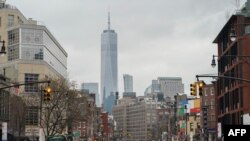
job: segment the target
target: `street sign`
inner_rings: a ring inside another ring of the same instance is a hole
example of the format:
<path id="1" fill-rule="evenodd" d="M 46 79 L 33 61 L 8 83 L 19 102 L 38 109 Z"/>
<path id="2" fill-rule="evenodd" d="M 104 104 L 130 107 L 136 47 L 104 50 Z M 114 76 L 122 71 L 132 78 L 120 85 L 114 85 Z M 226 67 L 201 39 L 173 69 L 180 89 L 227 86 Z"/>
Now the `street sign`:
<path id="1" fill-rule="evenodd" d="M 80 131 L 75 131 L 74 133 L 74 137 L 77 138 L 81 137 L 80 136 Z"/>
<path id="2" fill-rule="evenodd" d="M 7 122 L 2 122 L 2 141 L 7 141 Z"/>
<path id="3" fill-rule="evenodd" d="M 56 136 L 51 136 L 47 137 L 47 140 L 50 141 L 66 141 L 66 140 L 65 136 L 61 135 L 54 135 Z"/>
<path id="4" fill-rule="evenodd" d="M 39 136 L 40 134 L 40 128 L 39 127 L 31 126 L 26 125 L 25 128 L 25 136 Z"/>
<path id="5" fill-rule="evenodd" d="M 210 133 L 216 133 L 216 129 L 214 128 L 209 128 L 206 130 Z"/>
<path id="6" fill-rule="evenodd" d="M 218 134 L 217 135 L 220 139 L 222 136 L 222 129 L 221 131 L 222 127 L 221 129 L 221 123 L 219 121 L 217 124 L 217 128 Z"/>

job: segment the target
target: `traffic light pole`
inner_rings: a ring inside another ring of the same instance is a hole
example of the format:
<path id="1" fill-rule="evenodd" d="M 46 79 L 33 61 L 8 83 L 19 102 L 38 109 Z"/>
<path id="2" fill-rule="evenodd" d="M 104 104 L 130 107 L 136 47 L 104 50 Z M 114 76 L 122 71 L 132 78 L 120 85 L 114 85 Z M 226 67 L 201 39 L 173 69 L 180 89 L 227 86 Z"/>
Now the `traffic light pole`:
<path id="1" fill-rule="evenodd" d="M 29 85 L 36 84 L 46 83 L 50 84 L 51 81 L 50 80 L 46 80 L 44 81 L 38 81 L 26 83 L 16 84 L 8 86 L 1 87 L 0 90 L 0 91 L 8 88 L 17 87 L 25 85 Z M 41 90 L 40 105 L 40 127 L 41 125 L 41 119 L 42 117 L 41 118 L 42 110 L 42 95 L 43 93 L 42 92 L 43 90 L 41 85 Z"/>
<path id="2" fill-rule="evenodd" d="M 42 105 L 43 91 L 43 87 L 41 85 L 40 96 L 40 125 L 41 127 L 42 115 Z"/>
<path id="3" fill-rule="evenodd" d="M 8 88 L 17 87 L 24 85 L 29 85 L 43 83 L 48 83 L 48 84 L 52 81 L 47 80 L 45 81 L 38 81 L 26 83 L 16 84 L 8 86 L 2 87 L 0 89 L 1 90 Z"/>

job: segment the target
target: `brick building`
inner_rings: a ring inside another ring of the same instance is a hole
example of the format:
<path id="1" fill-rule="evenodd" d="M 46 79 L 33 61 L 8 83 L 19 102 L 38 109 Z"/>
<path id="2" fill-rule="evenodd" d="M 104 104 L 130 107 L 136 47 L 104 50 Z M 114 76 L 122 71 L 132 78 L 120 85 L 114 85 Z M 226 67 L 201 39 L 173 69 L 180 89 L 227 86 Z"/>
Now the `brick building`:
<path id="1" fill-rule="evenodd" d="M 250 86 L 248 82 L 241 79 L 250 80 L 250 66 L 249 62 L 250 52 L 250 18 L 250 0 L 247 0 L 245 6 L 238 12 L 230 17 L 230 18 L 222 29 L 217 36 L 213 42 L 217 44 L 218 52 L 218 73 L 220 77 L 217 79 L 216 99 L 218 103 L 218 123 L 220 123 L 222 128 L 222 134 L 223 132 L 223 125 L 228 124 L 244 124 L 244 116 L 249 116 L 250 110 L 250 105 L 249 101 L 250 97 L 249 93 L 250 91 Z M 229 79 L 229 77 L 233 77 L 233 79 Z"/>
<path id="2" fill-rule="evenodd" d="M 216 136 L 217 125 L 216 112 L 216 102 L 215 104 L 216 99 L 214 89 L 214 84 L 206 84 L 208 85 L 204 85 L 204 95 L 201 96 L 201 108 L 203 107 L 205 110 L 202 109 L 201 112 L 201 130 L 202 128 L 204 132 L 211 141 L 214 141 Z"/>

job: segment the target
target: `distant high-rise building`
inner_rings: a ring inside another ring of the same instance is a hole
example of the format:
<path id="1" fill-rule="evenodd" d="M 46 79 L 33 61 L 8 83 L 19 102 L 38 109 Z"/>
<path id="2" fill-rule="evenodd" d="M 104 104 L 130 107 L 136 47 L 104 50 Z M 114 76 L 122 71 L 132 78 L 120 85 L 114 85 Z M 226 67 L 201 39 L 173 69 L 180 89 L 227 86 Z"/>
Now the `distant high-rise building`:
<path id="1" fill-rule="evenodd" d="M 101 92 L 102 102 L 105 110 L 109 112 L 110 113 L 112 113 L 112 108 L 115 102 L 116 101 L 108 100 L 108 99 L 112 92 L 113 96 L 116 96 L 114 95 L 118 90 L 118 75 L 117 56 L 117 35 L 114 30 L 111 30 L 110 27 L 110 14 L 108 14 L 108 29 L 103 31 L 102 35 L 101 36 Z"/>
<path id="2" fill-rule="evenodd" d="M 123 97 L 132 97 L 130 98 L 136 97 L 136 93 L 134 92 L 133 91 L 133 76 L 128 74 L 124 74 L 123 76 L 124 84 L 124 88 Z"/>
<path id="3" fill-rule="evenodd" d="M 160 91 L 163 92 L 165 98 L 166 97 L 170 97 L 172 101 L 173 99 L 174 101 L 174 95 L 176 95 L 178 93 L 184 93 L 184 84 L 182 82 L 182 78 L 180 77 L 158 77 L 158 82 L 160 85 Z"/>
<path id="4" fill-rule="evenodd" d="M 151 136 L 149 136 L 149 133 L 153 133 L 157 134 L 157 132 L 148 132 L 151 131 L 156 131 L 156 127 L 160 126 L 159 125 L 157 118 L 157 110 L 159 106 L 163 104 L 155 99 L 148 97 L 137 97 L 136 99 L 134 98 L 124 98 L 119 100 L 117 105 L 114 106 L 113 111 L 114 120 L 117 122 L 117 126 L 115 126 L 119 129 L 122 129 L 124 134 L 126 135 L 130 135 L 135 140 L 141 140 L 145 141 L 148 140 L 152 140 Z M 128 139 L 129 137 L 125 136 L 124 138 Z"/>
<path id="5" fill-rule="evenodd" d="M 124 84 L 124 92 L 133 92 L 133 76 L 128 74 L 124 74 L 123 76 Z"/>
<path id="6" fill-rule="evenodd" d="M 153 93 L 158 92 L 160 92 L 160 85 L 158 81 L 159 80 L 152 80 L 152 91 Z"/>
<path id="7" fill-rule="evenodd" d="M 148 87 L 146 89 L 144 93 L 145 96 L 149 95 L 153 93 L 155 94 L 158 93 L 163 93 L 165 99 L 167 97 L 171 98 L 171 100 L 174 100 L 174 95 L 178 93 L 184 93 L 184 84 L 182 82 L 182 78 L 178 77 L 158 77 L 158 79 L 156 80 L 152 80 L 152 84 Z"/>
<path id="8" fill-rule="evenodd" d="M 83 90 L 88 90 L 89 93 L 91 93 L 95 94 L 95 102 L 98 107 L 102 106 L 101 105 L 99 101 L 100 97 L 99 99 L 99 94 L 98 83 L 82 83 L 81 88 Z"/>

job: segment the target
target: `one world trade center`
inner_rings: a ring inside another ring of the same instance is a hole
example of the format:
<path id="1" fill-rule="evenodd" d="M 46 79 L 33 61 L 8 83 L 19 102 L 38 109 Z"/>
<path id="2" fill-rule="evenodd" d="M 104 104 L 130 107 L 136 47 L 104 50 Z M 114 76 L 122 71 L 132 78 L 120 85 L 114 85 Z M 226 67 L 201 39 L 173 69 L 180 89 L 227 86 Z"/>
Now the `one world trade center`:
<path id="1" fill-rule="evenodd" d="M 115 94 L 118 90 L 118 74 L 117 55 L 117 35 L 114 30 L 110 30 L 110 14 L 108 14 L 108 29 L 104 30 L 101 36 L 101 90 L 100 88 L 101 92 L 103 106 L 105 110 L 111 114 L 112 114 L 112 110 L 113 106 L 115 103 Z"/>

